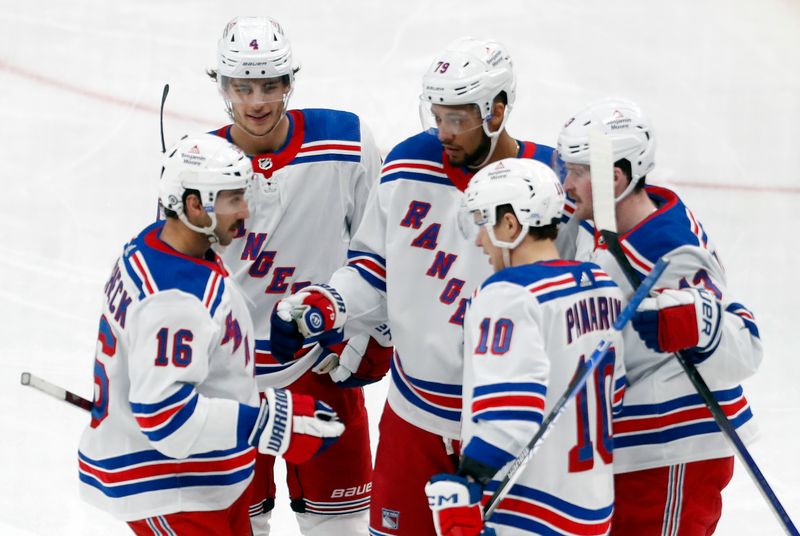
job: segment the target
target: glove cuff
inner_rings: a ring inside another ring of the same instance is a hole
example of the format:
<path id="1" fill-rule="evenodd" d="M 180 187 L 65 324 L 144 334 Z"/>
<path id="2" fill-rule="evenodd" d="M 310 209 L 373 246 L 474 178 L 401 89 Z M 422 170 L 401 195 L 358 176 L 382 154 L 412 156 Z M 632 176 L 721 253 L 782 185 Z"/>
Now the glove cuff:
<path id="1" fill-rule="evenodd" d="M 260 453 L 277 457 L 286 452 L 289 446 L 291 433 L 292 397 L 286 389 L 266 389 L 265 397 L 262 401 L 256 425 L 249 439 L 251 445 L 257 447 Z"/>

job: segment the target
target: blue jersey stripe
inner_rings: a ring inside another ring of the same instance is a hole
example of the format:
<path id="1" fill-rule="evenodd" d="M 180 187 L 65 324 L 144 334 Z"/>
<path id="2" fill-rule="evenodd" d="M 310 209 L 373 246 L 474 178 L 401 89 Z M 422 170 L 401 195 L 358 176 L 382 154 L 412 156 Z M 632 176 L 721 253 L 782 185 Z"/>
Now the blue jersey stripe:
<path id="1" fill-rule="evenodd" d="M 695 406 L 705 406 L 701 396 L 695 393 L 660 403 L 624 406 L 623 410 L 622 417 L 640 416 L 652 416 L 661 415 L 679 409 Z M 722 403 L 732 401 L 740 398 L 743 394 L 741 386 L 726 390 L 712 391 L 718 402 Z"/>
<path id="2" fill-rule="evenodd" d="M 194 391 L 194 386 L 189 384 L 185 384 L 172 395 L 160 402 L 148 404 L 130 402 L 130 405 L 134 413 L 139 414 L 154 414 L 166 407 L 176 403 L 188 397 L 190 393 Z"/>
<path id="3" fill-rule="evenodd" d="M 151 431 L 144 431 L 145 435 L 152 441 L 159 441 L 167 437 L 180 428 L 193 414 L 200 396 L 195 394 L 188 403 L 172 416 L 170 420 L 162 427 Z"/>
<path id="4" fill-rule="evenodd" d="M 720 432 L 720 428 L 710 416 L 709 419 L 703 422 L 690 424 L 683 426 L 679 426 L 668 430 L 645 433 L 634 433 L 625 436 L 615 435 L 613 439 L 614 444 L 614 448 L 622 448 L 645 445 L 662 445 L 669 442 L 693 436 L 702 435 Z M 735 418 L 729 420 L 735 428 L 738 428 L 750 420 L 753 416 L 750 408 L 748 408 Z"/>
<path id="5" fill-rule="evenodd" d="M 291 165 L 296 165 L 313 163 L 335 161 L 358 163 L 362 160 L 360 154 L 346 154 L 334 153 L 332 154 L 323 154 L 307 156 L 298 155 L 291 163 Z"/>
<path id="6" fill-rule="evenodd" d="M 208 486 L 219 487 L 233 485 L 249 478 L 253 471 L 253 464 L 245 468 L 231 473 L 207 475 L 171 475 L 166 477 L 129 484 L 113 486 L 107 486 L 91 475 L 84 473 L 79 475 L 81 481 L 97 489 L 110 498 L 118 498 L 155 491 L 200 486 Z"/>
<path id="7" fill-rule="evenodd" d="M 476 398 L 487 394 L 498 393 L 525 392 L 531 392 L 545 395 L 547 391 L 545 384 L 525 382 L 523 383 L 505 382 L 507 383 L 501 383 L 478 386 L 473 389 L 473 396 Z"/>

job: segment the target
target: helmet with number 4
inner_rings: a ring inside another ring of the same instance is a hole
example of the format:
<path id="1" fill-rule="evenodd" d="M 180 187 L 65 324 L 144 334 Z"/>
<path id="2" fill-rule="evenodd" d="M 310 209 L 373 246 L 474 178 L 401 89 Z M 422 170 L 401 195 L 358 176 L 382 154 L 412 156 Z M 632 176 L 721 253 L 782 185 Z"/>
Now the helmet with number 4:
<path id="1" fill-rule="evenodd" d="M 608 98 L 592 103 L 579 112 L 566 123 L 558 137 L 558 154 L 564 162 L 585 165 L 590 165 L 589 135 L 592 129 L 598 129 L 610 139 L 612 144 L 612 159 L 615 163 L 623 158 L 631 163 L 631 182 L 626 190 L 616 200 L 621 200 L 634 188 L 641 178 L 646 176 L 655 166 L 655 139 L 652 124 L 636 104 L 628 100 L 616 98 Z"/>
<path id="2" fill-rule="evenodd" d="M 287 108 L 289 99 L 293 90 L 294 76 L 298 69 L 293 62 L 291 45 L 282 28 L 278 22 L 268 17 L 237 17 L 228 23 L 218 44 L 217 67 L 215 71 L 209 71 L 217 81 L 219 90 L 225 101 L 228 114 L 234 119 L 232 103 L 244 102 L 257 104 L 267 102 L 283 102 L 282 117 Z"/>
<path id="3" fill-rule="evenodd" d="M 217 74 L 222 77 L 235 78 L 273 78 L 288 76 L 292 81 L 295 70 L 292 60 L 292 52 L 290 43 L 278 22 L 268 17 L 236 17 L 228 23 L 218 44 L 218 57 Z"/>
<path id="4" fill-rule="evenodd" d="M 248 157 L 238 148 L 223 138 L 209 134 L 199 134 L 184 137 L 164 154 L 162 172 L 159 187 L 159 201 L 164 210 L 173 212 L 186 226 L 195 231 L 206 234 L 211 242 L 216 242 L 215 228 L 217 223 L 216 213 L 225 209 L 217 204 L 218 195 L 221 191 L 230 190 L 248 189 L 253 175 L 252 164 Z M 187 220 L 184 209 L 185 193 L 190 190 L 197 191 L 202 205 L 211 218 L 211 224 L 206 227 L 198 227 Z"/>
<path id="5" fill-rule="evenodd" d="M 475 222 L 485 227 L 492 243 L 498 248 L 513 249 L 519 245 L 527 234 L 530 227 L 541 227 L 558 223 L 563 213 L 565 201 L 565 193 L 559 180 L 551 168 L 540 162 L 529 159 L 506 158 L 481 169 L 471 180 L 465 192 L 465 201 L 466 209 L 475 215 Z M 512 243 L 496 239 L 493 228 L 497 222 L 497 208 L 509 204 L 523 229 Z"/>

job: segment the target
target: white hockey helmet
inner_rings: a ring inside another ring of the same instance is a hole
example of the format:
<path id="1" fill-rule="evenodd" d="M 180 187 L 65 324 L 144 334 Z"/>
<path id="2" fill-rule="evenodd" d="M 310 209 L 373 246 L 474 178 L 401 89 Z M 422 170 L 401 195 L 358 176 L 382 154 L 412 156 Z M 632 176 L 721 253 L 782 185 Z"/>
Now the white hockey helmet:
<path id="1" fill-rule="evenodd" d="M 504 128 L 516 97 L 516 81 L 511 58 L 505 46 L 495 40 L 481 40 L 470 37 L 463 37 L 449 44 L 433 61 L 423 77 L 420 111 L 423 129 L 428 130 L 435 127 L 435 122 L 431 120 L 430 105 L 454 106 L 474 104 L 478 107 L 483 123 L 484 132 L 493 140 L 492 151 L 497 137 Z M 493 101 L 501 92 L 505 92 L 507 103 L 500 128 L 494 132 L 489 131 L 488 122 L 492 115 Z"/>
<path id="2" fill-rule="evenodd" d="M 550 167 L 540 162 L 530 159 L 507 158 L 494 163 L 480 170 L 470 181 L 464 195 L 466 209 L 473 214 L 477 224 L 485 226 L 491 241 L 496 247 L 502 248 L 505 262 L 509 264 L 507 251 L 516 248 L 528 233 L 529 227 L 541 227 L 558 223 L 563 213 L 565 201 L 565 195 L 561 182 Z M 512 242 L 501 241 L 494 235 L 494 227 L 497 222 L 497 208 L 509 204 L 523 229 Z"/>
<path id="3" fill-rule="evenodd" d="M 217 238 L 214 232 L 217 224 L 216 212 L 222 213 L 226 208 L 218 206 L 217 199 L 219 192 L 227 190 L 249 189 L 253 175 L 252 163 L 248 157 L 238 148 L 219 136 L 209 134 L 185 135 L 177 144 L 165 152 L 159 189 L 159 200 L 163 209 L 174 212 L 183 223 L 192 230 L 206 234 L 212 243 L 216 242 Z M 185 194 L 188 189 L 198 192 L 202 205 L 211 218 L 211 224 L 206 227 L 199 227 L 189 222 L 184 211 Z"/>
<path id="4" fill-rule="evenodd" d="M 278 22 L 268 17 L 236 17 L 228 23 L 218 44 L 218 54 L 217 75 L 221 77 L 236 78 L 253 78 L 260 79 L 288 76 L 292 82 L 295 70 L 293 62 L 291 45 Z"/>
<path id="5" fill-rule="evenodd" d="M 589 133 L 593 129 L 597 129 L 610 138 L 612 145 L 612 158 L 614 162 L 625 159 L 631 163 L 631 182 L 626 189 L 616 200 L 619 201 L 630 193 L 639 181 L 655 167 L 655 139 L 652 124 L 636 104 L 628 100 L 616 98 L 607 98 L 590 104 L 567 121 L 558 138 L 558 154 L 564 162 L 585 165 L 590 165 Z"/>

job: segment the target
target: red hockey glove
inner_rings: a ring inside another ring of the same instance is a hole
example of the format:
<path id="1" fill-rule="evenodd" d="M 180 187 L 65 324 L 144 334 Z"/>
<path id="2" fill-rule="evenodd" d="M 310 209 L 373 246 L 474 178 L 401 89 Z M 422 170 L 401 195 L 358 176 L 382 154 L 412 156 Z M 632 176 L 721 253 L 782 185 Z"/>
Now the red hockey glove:
<path id="1" fill-rule="evenodd" d="M 265 398 L 262 402 L 256 424 L 249 438 L 249 443 L 257 448 L 260 453 L 275 456 L 282 456 L 288 461 L 295 464 L 304 463 L 329 446 L 343 433 L 345 428 L 331 407 L 306 395 L 295 394 L 285 389 L 267 389 Z"/>
<path id="2" fill-rule="evenodd" d="M 481 503 L 483 492 L 482 486 L 475 482 L 470 482 L 467 478 L 453 474 L 435 474 L 425 487 L 430 509 L 432 513 L 437 536 L 494 536 L 495 532 L 490 528 L 484 528 L 483 519 L 483 511 Z"/>
<path id="3" fill-rule="evenodd" d="M 718 345 L 721 338 L 721 325 L 722 313 L 720 303 L 712 293 L 704 289 L 691 288 L 682 290 L 672 289 L 664 290 L 654 297 L 645 299 L 637 310 L 637 314 L 632 321 L 633 327 L 638 333 L 647 347 L 655 351 L 665 353 L 684 351 L 693 363 L 701 362 L 711 355 Z"/>

